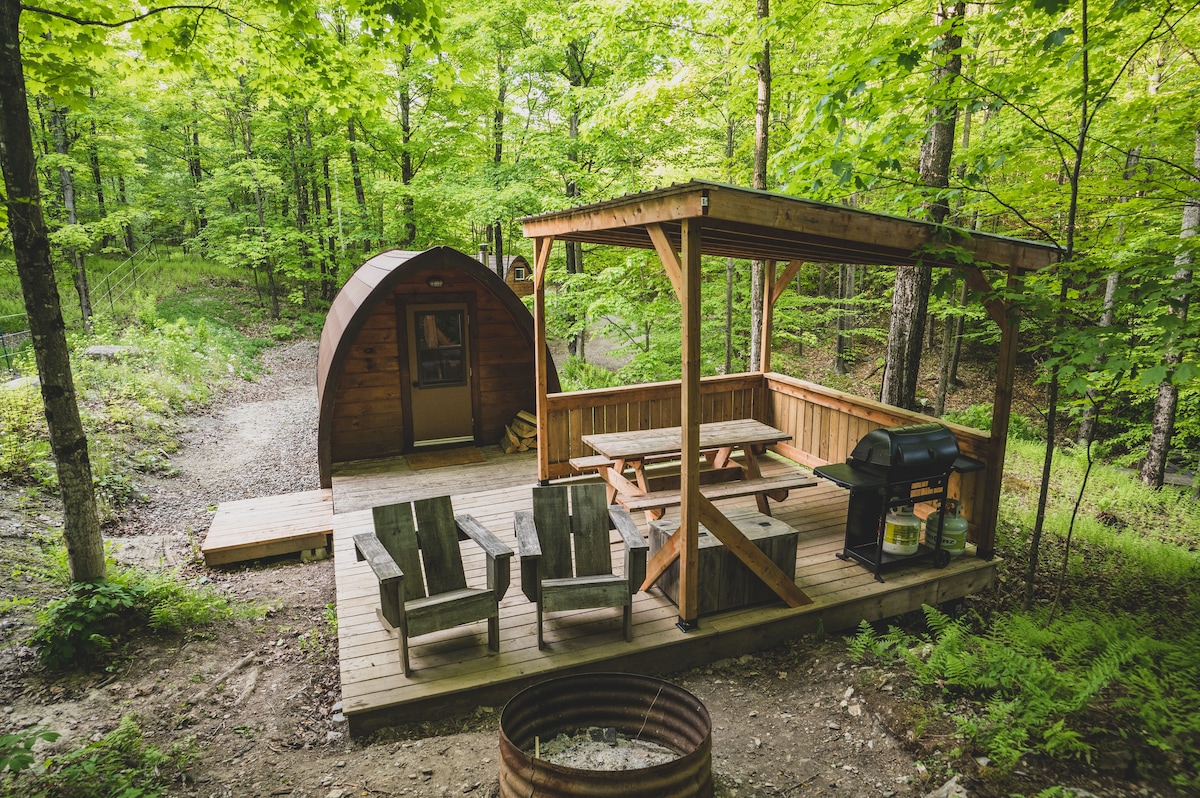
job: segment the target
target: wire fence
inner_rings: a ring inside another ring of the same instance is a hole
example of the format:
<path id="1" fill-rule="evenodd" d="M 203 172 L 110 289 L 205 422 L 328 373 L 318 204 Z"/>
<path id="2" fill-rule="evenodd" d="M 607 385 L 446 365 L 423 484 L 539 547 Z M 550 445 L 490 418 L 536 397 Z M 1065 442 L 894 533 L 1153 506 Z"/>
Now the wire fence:
<path id="1" fill-rule="evenodd" d="M 114 314 L 117 304 L 130 294 L 157 264 L 160 256 L 155 242 L 151 241 L 93 284 L 89 290 L 92 300 L 92 313 L 107 311 Z M 26 319 L 25 313 L 0 316 L 0 369 L 9 372 L 14 370 L 17 356 L 32 343 L 30 329 L 3 332 L 9 320 Z"/>
<path id="2" fill-rule="evenodd" d="M 12 332 L 0 332 L 0 363 L 5 370 L 10 371 L 14 368 L 15 359 L 21 349 L 29 345 L 31 341 L 31 333 L 29 329 Z M 0 317 L 0 325 L 5 319 L 24 318 L 23 314 Z"/>

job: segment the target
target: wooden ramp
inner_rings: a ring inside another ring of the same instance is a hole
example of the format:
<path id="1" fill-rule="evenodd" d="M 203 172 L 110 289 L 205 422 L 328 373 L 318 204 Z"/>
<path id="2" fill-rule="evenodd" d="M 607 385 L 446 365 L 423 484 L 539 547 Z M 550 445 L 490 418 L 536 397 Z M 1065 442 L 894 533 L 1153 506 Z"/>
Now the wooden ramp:
<path id="1" fill-rule="evenodd" d="M 321 489 L 271 497 L 225 502 L 219 504 L 201 548 L 207 566 L 222 565 L 271 556 L 326 549 L 333 527 L 332 489 Z"/>
<path id="2" fill-rule="evenodd" d="M 774 515 L 799 530 L 796 582 L 815 602 L 792 610 L 780 603 L 737 610 L 701 618 L 698 630 L 685 633 L 676 628 L 677 609 L 657 587 L 634 596 L 632 643 L 623 640 L 620 610 L 590 610 L 549 614 L 545 624 L 546 650 L 536 648 L 535 607 L 521 594 L 517 564 L 514 557 L 513 583 L 501 605 L 501 652 L 488 652 L 483 621 L 411 640 L 412 677 L 403 677 L 397 640 L 384 630 L 377 619 L 378 589 L 368 564 L 356 562 L 352 535 L 372 528 L 371 514 L 367 509 L 336 515 L 333 534 L 343 709 L 355 735 L 386 725 L 417 721 L 481 705 L 499 705 L 525 687 L 551 677 L 576 672 L 606 670 L 665 673 L 768 647 L 801 635 L 852 628 L 864 619 L 877 620 L 961 597 L 988 587 L 994 580 L 995 564 L 965 554 L 942 570 L 925 563 L 887 572 L 881 584 L 864 566 L 835 557 L 843 547 L 847 492 L 822 479 L 816 487 L 794 490 L 786 502 L 772 505 Z M 471 514 L 514 549 L 513 511 L 531 508 L 531 489 L 525 485 L 454 495 L 455 512 Z M 465 547 L 468 584 L 484 583 L 484 561 L 474 547 Z M 721 507 L 755 507 L 751 498 L 721 502 Z M 645 520 L 634 514 L 645 534 Z"/>

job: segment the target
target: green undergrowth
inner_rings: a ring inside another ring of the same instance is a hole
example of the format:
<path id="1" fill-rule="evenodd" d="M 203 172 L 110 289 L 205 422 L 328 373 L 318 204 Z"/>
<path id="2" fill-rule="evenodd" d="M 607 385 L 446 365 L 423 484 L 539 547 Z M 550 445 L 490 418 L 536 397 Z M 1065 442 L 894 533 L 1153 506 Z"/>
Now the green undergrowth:
<path id="1" fill-rule="evenodd" d="M 854 658 L 905 667 L 930 698 L 952 717 L 963 745 L 990 758 L 989 767 L 1010 773 L 1028 755 L 1093 762 L 1116 751 L 1129 751 L 1138 772 L 1168 778 L 1180 788 L 1200 789 L 1200 631 L 1191 622 L 1177 621 L 1165 626 L 1160 616 L 1073 609 L 1053 617 L 1045 610 L 997 617 L 985 632 L 926 606 L 929 634 L 917 635 L 893 626 L 881 634 L 864 621 L 849 647 Z M 1200 607 L 1193 595 L 1193 619 Z"/>
<path id="2" fill-rule="evenodd" d="M 136 484 L 138 474 L 170 474 L 169 454 L 176 448 L 177 419 L 184 413 L 206 404 L 235 379 L 253 379 L 259 370 L 255 356 L 272 342 L 244 335 L 225 321 L 222 315 L 166 318 L 153 298 L 145 294 L 139 298 L 136 321 L 123 328 L 98 317 L 90 335 L 74 334 L 68 337 L 80 411 L 86 432 L 101 521 L 113 520 L 120 507 L 140 497 Z M 57 490 L 56 477 L 40 394 L 35 384 L 0 390 L 0 480 L 30 492 Z M 85 350 L 98 344 L 124 347 L 112 356 L 100 359 L 83 356 Z M 24 356 L 20 369 L 27 374 L 37 374 L 30 356 Z"/>
<path id="3" fill-rule="evenodd" d="M 962 751 L 989 759 L 986 771 L 1005 777 L 1032 757 L 1044 763 L 1095 763 L 1120 759 L 1130 772 L 1168 781 L 1183 791 L 1200 789 L 1200 506 L 1187 489 L 1146 489 L 1131 473 L 1105 465 L 1093 465 L 1071 529 L 1071 522 L 1087 463 L 1085 451 L 1059 451 L 1054 459 L 1032 611 L 1019 609 L 1037 500 L 1042 449 L 1039 444 L 1010 439 L 997 540 L 1000 585 L 991 596 L 977 596 L 978 613 L 953 619 L 927 606 L 923 628 L 893 626 L 883 632 L 864 623 L 850 645 L 853 656 L 909 673 L 917 687 L 913 700 L 935 705 L 953 721 Z"/>
<path id="4" fill-rule="evenodd" d="M 41 728 L 22 733 L 0 736 L 0 789 L 4 794 L 29 798 L 155 798 L 164 794 L 171 784 L 181 782 L 195 757 L 197 747 L 190 741 L 174 745 L 166 752 L 145 741 L 138 719 L 132 715 L 123 716 L 116 728 L 99 739 L 67 752 L 51 754 L 37 764 L 32 748 L 37 741 L 54 742 L 60 735 Z"/>
<path id="5" fill-rule="evenodd" d="M 65 549 L 58 541 L 42 539 L 42 555 L 13 577 L 27 576 L 60 586 L 67 592 L 36 613 L 36 625 L 27 642 L 34 648 L 41 663 L 51 670 L 87 670 L 116 667 L 127 654 L 127 645 L 148 636 L 162 636 L 192 632 L 203 627 L 233 617 L 258 618 L 265 614 L 265 607 L 249 603 L 232 603 L 211 585 L 186 582 L 177 569 L 161 572 L 121 565 L 111 558 L 107 558 L 107 579 L 93 582 L 70 582 Z"/>

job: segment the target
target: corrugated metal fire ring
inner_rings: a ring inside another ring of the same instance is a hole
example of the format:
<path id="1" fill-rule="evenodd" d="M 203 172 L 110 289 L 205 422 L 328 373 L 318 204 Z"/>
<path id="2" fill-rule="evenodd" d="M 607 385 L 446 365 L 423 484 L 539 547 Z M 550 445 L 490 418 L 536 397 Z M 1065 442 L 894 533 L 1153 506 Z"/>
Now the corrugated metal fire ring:
<path id="1" fill-rule="evenodd" d="M 690 692 L 667 681 L 637 674 L 595 672 L 552 679 L 522 690 L 507 703 L 500 717 L 500 795 L 505 798 L 576 796 L 627 796 L 651 798 L 693 797 L 707 798 L 713 794 L 711 767 L 711 720 L 705 705 Z M 665 746 L 679 754 L 676 760 L 652 767 L 624 770 L 587 770 L 556 765 L 526 752 L 534 748 L 535 736 L 546 741 L 561 733 L 570 734 L 587 727 L 611 727 L 619 733 Z"/>

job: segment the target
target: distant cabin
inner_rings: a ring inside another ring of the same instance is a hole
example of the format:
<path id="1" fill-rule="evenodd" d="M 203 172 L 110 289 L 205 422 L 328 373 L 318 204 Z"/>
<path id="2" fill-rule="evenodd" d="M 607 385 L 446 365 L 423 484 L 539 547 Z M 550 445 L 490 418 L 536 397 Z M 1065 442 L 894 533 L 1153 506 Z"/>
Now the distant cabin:
<path id="1" fill-rule="evenodd" d="M 464 253 L 446 246 L 419 252 L 392 250 L 371 258 L 352 275 L 332 303 L 320 338 L 317 381 L 319 409 L 318 450 L 321 485 L 330 487 L 334 463 L 393 456 L 424 447 L 471 443 L 494 445 L 518 411 L 536 409 L 533 317 L 514 291 L 491 270 Z M 559 392 L 558 374 L 548 353 L 548 391 Z M 530 274 L 528 263 L 518 256 L 506 272 Z"/>
<path id="2" fill-rule="evenodd" d="M 524 256 L 520 255 L 503 256 L 503 269 L 504 281 L 515 294 L 519 297 L 531 296 L 534 292 L 533 269 Z M 488 270 L 496 271 L 496 260 L 494 256 L 488 253 L 486 247 L 481 247 L 479 253 L 479 260 Z"/>
<path id="3" fill-rule="evenodd" d="M 533 275 L 531 266 L 522 255 L 504 256 L 505 268 L 505 282 L 518 297 L 523 297 L 532 295 L 534 291 Z"/>

